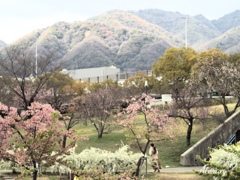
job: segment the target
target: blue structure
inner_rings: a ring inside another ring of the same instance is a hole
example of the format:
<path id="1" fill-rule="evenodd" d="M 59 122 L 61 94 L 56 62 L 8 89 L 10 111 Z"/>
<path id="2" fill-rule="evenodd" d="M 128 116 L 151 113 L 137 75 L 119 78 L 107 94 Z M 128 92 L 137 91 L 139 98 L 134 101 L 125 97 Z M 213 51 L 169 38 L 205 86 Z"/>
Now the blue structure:
<path id="1" fill-rule="evenodd" d="M 234 144 L 236 144 L 236 134 L 234 134 L 231 139 L 227 142 L 227 145 L 231 145 L 234 140 Z"/>

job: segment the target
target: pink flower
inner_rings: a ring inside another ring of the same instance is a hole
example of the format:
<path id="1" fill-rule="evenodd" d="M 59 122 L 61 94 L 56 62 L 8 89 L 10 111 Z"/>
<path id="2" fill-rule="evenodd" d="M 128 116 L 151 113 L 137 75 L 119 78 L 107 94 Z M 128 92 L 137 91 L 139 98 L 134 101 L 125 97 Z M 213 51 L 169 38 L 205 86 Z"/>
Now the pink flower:
<path id="1" fill-rule="evenodd" d="M 65 116 L 63 119 L 67 120 L 72 118 L 68 116 Z"/>

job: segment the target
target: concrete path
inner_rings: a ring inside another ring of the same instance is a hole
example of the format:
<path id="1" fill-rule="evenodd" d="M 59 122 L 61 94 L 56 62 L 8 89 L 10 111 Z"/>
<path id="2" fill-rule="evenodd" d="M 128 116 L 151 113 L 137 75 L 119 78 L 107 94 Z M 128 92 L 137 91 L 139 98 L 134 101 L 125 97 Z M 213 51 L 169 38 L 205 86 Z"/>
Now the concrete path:
<path id="1" fill-rule="evenodd" d="M 165 168 L 161 170 L 160 169 L 160 173 L 195 173 L 192 170 L 194 169 L 199 171 L 204 167 L 202 166 L 194 166 L 192 167 L 185 167 L 169 168 Z M 6 175 L 8 173 L 12 173 L 12 170 L 0 170 L 0 174 L 1 173 Z M 149 170 L 148 168 L 148 172 L 153 172 L 155 171 L 151 169 Z M 142 169 L 141 172 L 145 172 L 145 169 Z M 46 172 L 49 173 L 51 172 L 47 170 Z M 16 171 L 19 172 L 20 174 L 20 171 Z"/>
<path id="2" fill-rule="evenodd" d="M 162 173 L 194 173 L 192 170 L 194 169 L 198 171 L 199 171 L 204 167 L 202 166 L 194 166 L 192 167 L 185 167 L 169 168 L 164 168 L 159 171 Z M 148 170 L 148 172 L 154 172 L 154 170 L 150 169 L 152 170 Z M 143 173 L 145 170 L 142 170 Z"/>
<path id="3" fill-rule="evenodd" d="M 199 171 L 204 167 L 202 166 L 194 166 L 192 167 L 186 167 L 170 168 L 165 168 L 161 170 L 160 169 L 160 173 L 195 173 L 192 170 L 194 169 Z M 15 180 L 7 174 L 12 174 L 12 170 L 0 170 L 1 175 L 0 176 L 1 177 L 3 177 L 3 179 L 8 180 Z M 144 173 L 145 171 L 145 169 L 143 169 L 142 168 L 141 173 Z M 149 172 L 153 172 L 155 171 L 151 169 L 149 170 L 147 171 Z M 50 173 L 51 172 L 47 170 L 46 172 Z M 20 171 L 15 171 L 18 172 L 20 173 Z"/>
<path id="4" fill-rule="evenodd" d="M 14 180 L 14 178 L 13 178 L 8 175 L 4 173 L 1 173 L 0 177 L 4 179 L 5 180 L 5 179 L 8 180 Z"/>

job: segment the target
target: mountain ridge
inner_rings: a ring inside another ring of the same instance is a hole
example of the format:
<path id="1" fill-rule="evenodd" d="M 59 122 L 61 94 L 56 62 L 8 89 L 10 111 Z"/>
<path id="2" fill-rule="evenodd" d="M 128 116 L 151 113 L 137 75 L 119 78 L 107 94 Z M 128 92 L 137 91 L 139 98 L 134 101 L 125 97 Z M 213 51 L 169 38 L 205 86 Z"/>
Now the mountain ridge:
<path id="1" fill-rule="evenodd" d="M 213 48 L 217 48 L 221 50 L 226 53 L 231 54 L 236 52 L 240 52 L 240 25 L 239 27 L 233 28 L 229 30 L 219 37 L 216 38 L 204 44 L 198 48 L 198 51 L 209 50 L 207 49 Z"/>
<path id="2" fill-rule="evenodd" d="M 184 45 L 184 41 L 174 36 L 162 28 L 143 20 L 136 16 L 126 12 L 119 13 L 113 13 L 102 21 L 94 20 L 83 21 L 83 22 L 78 21 L 73 23 L 59 22 L 44 29 L 38 30 L 23 37 L 16 41 L 16 44 L 25 41 L 29 41 L 33 49 L 36 43 L 38 44 L 38 48 L 47 49 L 56 49 L 64 58 L 68 60 L 65 69 L 86 68 L 97 67 L 113 65 L 119 67 L 123 72 L 130 68 L 134 71 L 138 70 L 151 69 L 152 63 L 157 61 L 158 57 L 164 54 L 165 50 L 173 46 L 180 47 Z"/>
<path id="3" fill-rule="evenodd" d="M 223 33 L 224 33 L 229 30 L 233 28 L 235 28 L 239 26 L 240 26 L 240 10 L 237 10 L 231 13 L 229 13 L 223 16 L 216 20 L 212 20 L 211 22 Z"/>
<path id="4" fill-rule="evenodd" d="M 196 48 L 196 47 L 205 43 L 210 40 L 215 38 L 221 35 L 221 32 L 216 28 L 209 27 L 209 21 L 208 22 L 208 24 L 205 24 L 208 20 L 203 16 L 202 16 L 204 20 L 203 22 L 193 16 L 182 14 L 178 12 L 165 11 L 157 9 L 144 9 L 146 10 L 132 11 L 127 11 L 134 14 L 142 18 L 147 21 L 162 27 L 171 33 L 179 38 L 184 39 L 185 39 L 185 19 L 181 18 L 184 17 L 189 17 L 188 22 L 188 43 L 190 47 Z"/>
<path id="5" fill-rule="evenodd" d="M 177 12 L 173 12 L 153 9 L 127 12 L 114 10 L 93 17 L 85 21 L 77 21 L 70 23 L 61 21 L 46 28 L 35 31 L 17 40 L 13 44 L 21 43 L 28 40 L 33 49 L 37 43 L 39 49 L 53 49 L 58 51 L 59 55 L 63 56 L 67 61 L 64 68 L 69 69 L 98 67 L 105 66 L 109 66 L 113 65 L 121 69 L 122 72 L 131 69 L 131 71 L 144 70 L 150 70 L 153 62 L 157 62 L 159 57 L 163 56 L 167 48 L 174 47 L 183 47 L 185 36 L 185 21 L 181 18 L 184 14 Z M 235 51 L 239 51 L 238 38 L 239 30 L 230 30 L 223 34 L 213 23 L 201 14 L 192 17 L 188 22 L 188 45 L 197 50 L 207 50 L 212 47 L 219 47 L 223 52 L 231 53 Z M 229 37 L 235 37 L 234 41 Z M 228 18 L 233 16 L 225 16 Z"/>
<path id="6" fill-rule="evenodd" d="M 4 41 L 0 40 L 0 48 L 6 46 L 7 45 Z"/>

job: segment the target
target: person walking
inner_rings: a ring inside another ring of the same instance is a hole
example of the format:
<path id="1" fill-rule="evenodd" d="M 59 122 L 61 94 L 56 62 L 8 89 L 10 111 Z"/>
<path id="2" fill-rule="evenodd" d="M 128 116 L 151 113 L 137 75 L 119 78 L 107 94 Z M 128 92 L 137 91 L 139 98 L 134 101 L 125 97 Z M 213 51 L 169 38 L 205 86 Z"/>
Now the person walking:
<path id="1" fill-rule="evenodd" d="M 162 170 L 162 167 L 160 161 L 158 157 L 158 151 L 154 145 L 153 142 L 151 145 L 150 143 L 149 155 L 151 156 L 152 160 L 152 161 L 151 165 L 154 170 L 155 173 L 156 171 L 157 169 L 159 173 L 161 168 Z"/>

